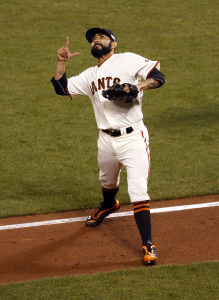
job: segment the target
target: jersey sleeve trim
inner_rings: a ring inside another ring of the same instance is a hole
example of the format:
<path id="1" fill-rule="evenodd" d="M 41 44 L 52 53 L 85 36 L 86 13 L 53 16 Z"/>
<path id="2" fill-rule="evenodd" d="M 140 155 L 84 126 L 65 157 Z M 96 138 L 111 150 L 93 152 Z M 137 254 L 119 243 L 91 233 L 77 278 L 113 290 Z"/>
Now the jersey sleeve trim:
<path id="1" fill-rule="evenodd" d="M 68 89 L 68 87 L 66 87 L 66 90 L 71 99 L 73 99 L 73 98 Z"/>
<path id="2" fill-rule="evenodd" d="M 148 77 L 153 70 L 158 66 L 160 62 L 158 60 L 157 62 L 154 66 L 148 73 L 146 79 L 148 79 Z"/>

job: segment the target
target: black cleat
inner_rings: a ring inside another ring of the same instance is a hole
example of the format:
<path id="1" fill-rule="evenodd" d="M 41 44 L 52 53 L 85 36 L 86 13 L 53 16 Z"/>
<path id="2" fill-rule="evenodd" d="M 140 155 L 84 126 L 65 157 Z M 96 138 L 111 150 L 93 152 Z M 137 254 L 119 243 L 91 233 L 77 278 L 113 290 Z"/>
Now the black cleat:
<path id="1" fill-rule="evenodd" d="M 85 223 L 87 227 L 94 227 L 100 225 L 105 218 L 110 214 L 116 211 L 120 208 L 120 204 L 118 200 L 116 200 L 116 202 L 114 206 L 110 208 L 106 209 L 102 208 L 103 202 L 101 202 L 100 208 L 96 211 L 90 216 L 88 217 L 86 222 Z"/>

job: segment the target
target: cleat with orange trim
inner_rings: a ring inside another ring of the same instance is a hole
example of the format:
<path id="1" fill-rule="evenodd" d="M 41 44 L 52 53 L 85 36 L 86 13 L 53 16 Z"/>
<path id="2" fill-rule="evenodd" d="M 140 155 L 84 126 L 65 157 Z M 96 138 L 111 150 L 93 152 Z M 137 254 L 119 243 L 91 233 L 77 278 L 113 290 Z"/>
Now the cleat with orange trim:
<path id="1" fill-rule="evenodd" d="M 118 200 L 116 200 L 116 202 L 114 206 L 110 208 L 106 209 L 103 208 L 103 202 L 101 202 L 100 207 L 97 211 L 96 211 L 90 216 L 88 218 L 85 223 L 87 227 L 95 227 L 101 224 L 104 219 L 110 214 L 116 211 L 120 208 L 120 204 Z"/>
<path id="2" fill-rule="evenodd" d="M 147 246 L 143 245 L 142 248 L 143 253 L 144 257 L 143 256 L 143 261 L 145 265 L 155 265 L 158 259 L 157 253 L 155 245 L 151 244 L 147 244 Z"/>

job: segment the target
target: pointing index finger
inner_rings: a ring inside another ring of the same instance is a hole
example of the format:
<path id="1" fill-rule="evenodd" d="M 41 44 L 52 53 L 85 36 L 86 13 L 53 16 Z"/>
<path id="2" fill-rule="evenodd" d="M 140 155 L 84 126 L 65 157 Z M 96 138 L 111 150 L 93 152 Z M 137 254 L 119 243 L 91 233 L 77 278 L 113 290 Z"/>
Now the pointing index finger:
<path id="1" fill-rule="evenodd" d="M 69 48 L 69 39 L 70 38 L 66 37 L 66 47 Z"/>

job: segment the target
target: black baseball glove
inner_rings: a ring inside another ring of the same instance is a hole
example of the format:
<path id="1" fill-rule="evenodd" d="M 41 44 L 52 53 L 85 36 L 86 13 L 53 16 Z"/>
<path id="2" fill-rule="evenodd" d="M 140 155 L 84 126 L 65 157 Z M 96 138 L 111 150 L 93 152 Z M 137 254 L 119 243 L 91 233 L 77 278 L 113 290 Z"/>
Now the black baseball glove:
<path id="1" fill-rule="evenodd" d="M 102 95 L 109 100 L 121 102 L 126 103 L 133 103 L 133 102 L 136 98 L 138 94 L 138 88 L 134 85 L 128 84 L 130 83 L 125 83 L 121 85 L 117 83 L 114 83 L 109 89 L 105 90 L 102 91 Z"/>

